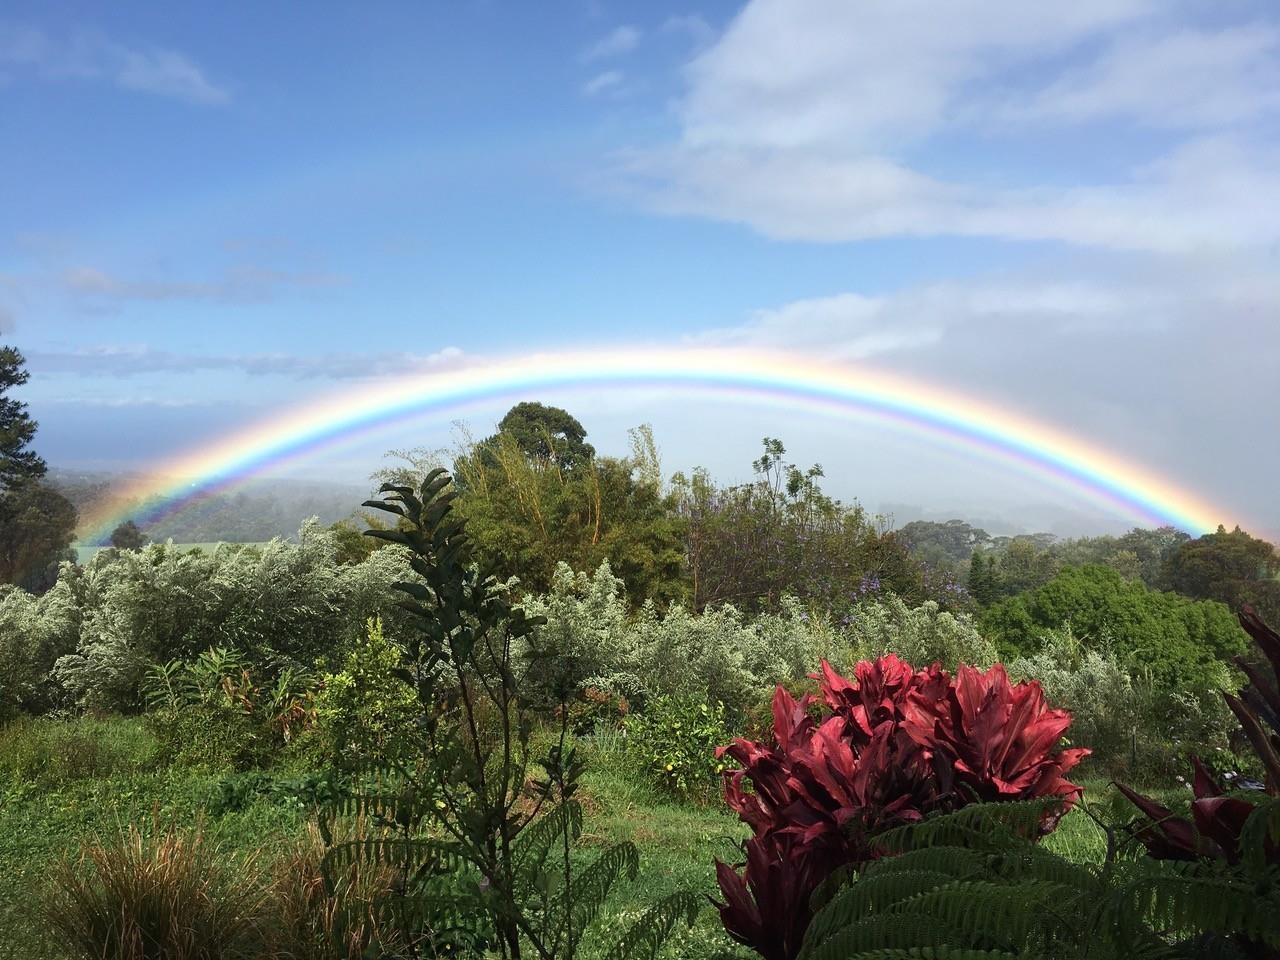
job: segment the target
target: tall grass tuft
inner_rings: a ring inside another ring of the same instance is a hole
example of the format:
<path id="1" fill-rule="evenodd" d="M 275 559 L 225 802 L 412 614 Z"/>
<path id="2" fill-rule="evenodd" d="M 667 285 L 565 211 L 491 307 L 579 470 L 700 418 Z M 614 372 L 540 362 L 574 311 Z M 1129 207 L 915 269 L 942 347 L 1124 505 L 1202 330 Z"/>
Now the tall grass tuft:
<path id="1" fill-rule="evenodd" d="M 326 847 L 315 825 L 278 861 L 268 877 L 267 897 L 272 907 L 267 956 L 283 960 L 337 960 L 374 955 L 400 955 L 404 941 L 382 906 L 395 879 L 395 871 L 384 865 L 354 860 L 335 877 L 332 891 L 326 887 L 322 866 Z M 341 824 L 338 831 L 346 841 L 368 836 L 362 819 Z"/>
<path id="2" fill-rule="evenodd" d="M 148 836 L 132 826 L 117 839 L 87 845 L 78 859 L 64 861 L 53 869 L 51 888 L 43 912 L 56 941 L 72 956 L 86 960 L 236 960 L 262 956 L 262 895 L 252 863 L 231 864 L 221 857 L 200 826 L 188 834 L 167 828 Z"/>

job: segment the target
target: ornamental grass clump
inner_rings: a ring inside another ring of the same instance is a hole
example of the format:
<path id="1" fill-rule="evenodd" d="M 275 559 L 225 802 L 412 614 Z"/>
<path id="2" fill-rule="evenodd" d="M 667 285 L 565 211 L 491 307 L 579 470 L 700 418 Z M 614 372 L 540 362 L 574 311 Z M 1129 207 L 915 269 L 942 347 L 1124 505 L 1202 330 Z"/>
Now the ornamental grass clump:
<path id="1" fill-rule="evenodd" d="M 167 829 L 148 837 L 133 826 L 117 839 L 88 844 L 78 861 L 66 861 L 54 868 L 51 892 L 43 910 L 54 937 L 70 956 L 92 960 L 234 960 L 259 957 L 262 953 L 261 891 L 250 868 L 229 864 L 199 830 L 189 834 Z"/>
<path id="2" fill-rule="evenodd" d="M 811 917 L 810 898 L 815 889 L 840 868 L 881 857 L 875 838 L 886 830 L 978 802 L 1061 798 L 1046 808 L 1035 833 L 1048 834 L 1082 791 L 1064 777 L 1089 751 L 1057 748 L 1071 716 L 1048 707 L 1038 683 L 1011 684 L 1002 664 L 983 670 L 961 665 L 954 678 L 937 664 L 918 671 L 892 654 L 856 665 L 853 680 L 841 676 L 824 661 L 819 679 L 821 702 L 807 695 L 798 700 L 780 686 L 774 694 L 772 744 L 739 739 L 716 751 L 741 765 L 725 774 L 725 800 L 754 831 L 745 844 L 746 864 L 740 868 L 717 862 L 717 879 L 725 902 L 719 910 L 727 932 L 769 960 L 791 960 L 797 955 Z"/>

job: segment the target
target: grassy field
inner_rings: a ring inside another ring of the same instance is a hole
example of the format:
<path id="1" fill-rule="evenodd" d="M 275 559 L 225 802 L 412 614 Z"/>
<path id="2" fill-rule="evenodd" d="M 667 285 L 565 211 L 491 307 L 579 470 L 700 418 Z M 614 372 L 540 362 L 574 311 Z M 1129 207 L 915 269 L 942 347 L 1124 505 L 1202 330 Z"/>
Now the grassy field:
<path id="1" fill-rule="evenodd" d="M 225 785 L 238 780 L 224 771 L 166 765 L 157 755 L 158 745 L 143 719 L 83 719 L 71 721 L 22 721 L 0 729 L 0 960 L 43 960 L 63 956 L 47 936 L 40 912 L 51 865 L 74 856 L 85 841 L 118 836 L 132 824 L 151 831 L 158 825 L 200 826 L 225 860 L 267 868 L 307 841 L 311 813 L 300 798 L 276 791 L 227 806 Z M 636 843 L 642 857 L 639 879 L 616 889 L 585 954 L 599 952 L 645 904 L 681 888 L 714 897 L 714 858 L 734 861 L 746 829 L 719 804 L 700 806 L 666 800 L 628 768 L 614 736 L 583 741 L 588 763 L 581 797 L 587 812 L 582 843 L 587 850 L 626 839 Z M 1083 812 L 1071 812 L 1046 844 L 1073 860 L 1098 860 L 1106 849 L 1105 835 Z M 711 957 L 732 947 L 709 903 L 693 930 L 681 932 L 667 948 L 666 956 L 680 960 Z M 1088 792 L 1106 820 L 1128 815 L 1112 802 L 1115 794 L 1099 783 Z M 284 784 L 300 771 L 281 768 L 269 773 Z"/>

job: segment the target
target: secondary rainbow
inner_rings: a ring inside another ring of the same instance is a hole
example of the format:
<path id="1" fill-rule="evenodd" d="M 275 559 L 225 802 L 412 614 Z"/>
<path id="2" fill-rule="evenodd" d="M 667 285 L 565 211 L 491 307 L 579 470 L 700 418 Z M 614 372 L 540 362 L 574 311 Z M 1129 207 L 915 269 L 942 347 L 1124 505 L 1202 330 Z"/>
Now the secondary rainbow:
<path id="1" fill-rule="evenodd" d="M 832 363 L 788 353 L 699 348 L 678 350 L 629 349 L 554 353 L 476 363 L 462 368 L 397 378 L 330 395 L 266 420 L 162 464 L 86 518 L 82 542 L 98 542 L 128 516 L 147 522 L 179 512 L 211 493 L 250 479 L 269 468 L 300 460 L 404 420 L 435 413 L 443 415 L 476 402 L 511 397 L 536 400 L 537 391 L 564 388 L 662 387 L 799 406 L 829 413 L 890 423 L 1019 467 L 1057 486 L 1069 488 L 1125 518 L 1175 526 L 1194 533 L 1215 529 L 1230 513 L 1142 467 L 1049 425 L 965 395 L 861 366 Z M 159 504 L 140 517 L 135 514 L 143 499 Z"/>

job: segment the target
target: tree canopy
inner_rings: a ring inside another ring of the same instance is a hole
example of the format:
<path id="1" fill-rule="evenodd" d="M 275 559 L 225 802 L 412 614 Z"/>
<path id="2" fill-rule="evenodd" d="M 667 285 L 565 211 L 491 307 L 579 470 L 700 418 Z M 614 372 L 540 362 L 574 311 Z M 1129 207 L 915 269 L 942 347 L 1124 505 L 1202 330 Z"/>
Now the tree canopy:
<path id="1" fill-rule="evenodd" d="M 38 425 L 29 415 L 26 404 L 8 396 L 10 390 L 27 382 L 29 377 L 22 354 L 12 347 L 0 346 L 0 583 L 13 583 L 32 590 L 48 589 L 56 575 L 57 562 L 65 558 L 73 538 L 77 519 L 75 509 L 67 499 L 43 483 L 46 472 L 46 463 L 30 446 Z"/>

